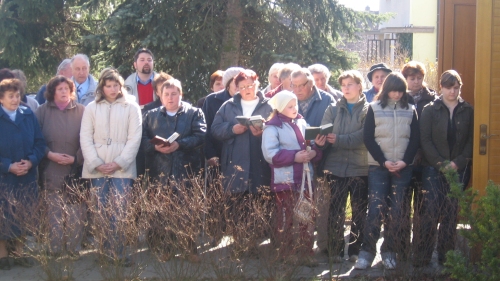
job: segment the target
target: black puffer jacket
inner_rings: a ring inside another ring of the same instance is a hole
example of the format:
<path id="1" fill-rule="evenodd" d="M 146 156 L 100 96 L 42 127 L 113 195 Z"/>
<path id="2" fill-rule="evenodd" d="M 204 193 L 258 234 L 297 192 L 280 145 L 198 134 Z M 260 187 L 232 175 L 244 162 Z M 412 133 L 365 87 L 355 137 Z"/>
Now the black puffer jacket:
<path id="1" fill-rule="evenodd" d="M 178 181 L 185 178 L 190 175 L 198 173 L 201 167 L 201 148 L 203 144 L 206 131 L 206 125 L 204 115 L 200 108 L 192 107 L 189 103 L 182 102 L 181 107 L 175 116 L 168 116 L 164 106 L 149 111 L 144 115 L 143 126 L 142 146 L 146 154 L 146 169 L 149 169 L 149 173 L 153 180 L 159 180 L 163 183 L 167 183 L 168 179 L 175 179 Z M 171 136 L 175 132 L 179 133 L 180 137 L 176 140 L 180 147 L 172 153 L 168 154 L 163 154 L 155 150 L 154 145 L 148 142 L 157 135 L 164 138 Z"/>

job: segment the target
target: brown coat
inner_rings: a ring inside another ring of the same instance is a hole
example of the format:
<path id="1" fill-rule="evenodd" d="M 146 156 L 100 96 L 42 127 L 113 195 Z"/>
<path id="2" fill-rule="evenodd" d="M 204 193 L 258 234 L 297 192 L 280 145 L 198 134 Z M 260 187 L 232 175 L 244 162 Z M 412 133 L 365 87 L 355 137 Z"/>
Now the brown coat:
<path id="1" fill-rule="evenodd" d="M 35 113 L 47 144 L 46 152 L 45 156 L 39 166 L 39 171 L 40 183 L 48 190 L 59 190 L 62 186 L 64 176 L 70 173 L 71 165 L 61 165 L 52 161 L 47 158 L 47 153 L 50 151 L 60 153 L 64 153 L 72 156 L 76 155 L 77 161 L 80 166 L 83 164 L 83 157 L 80 146 L 80 130 L 82 117 L 85 107 L 73 101 L 69 103 L 65 110 L 60 110 L 53 101 L 47 102 L 40 106 Z"/>

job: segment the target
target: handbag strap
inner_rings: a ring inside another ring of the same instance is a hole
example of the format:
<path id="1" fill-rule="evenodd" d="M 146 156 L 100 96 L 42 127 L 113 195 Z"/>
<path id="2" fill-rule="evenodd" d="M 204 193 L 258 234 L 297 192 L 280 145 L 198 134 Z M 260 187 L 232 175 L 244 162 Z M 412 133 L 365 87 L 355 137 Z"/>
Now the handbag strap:
<path id="1" fill-rule="evenodd" d="M 305 182 L 307 178 L 309 195 L 311 199 L 313 198 L 312 183 L 310 170 L 309 166 L 309 162 L 305 163 L 303 163 L 303 171 L 301 187 L 300 192 L 300 197 L 302 197 L 304 196 L 305 188 Z M 308 151 L 312 150 L 310 146 L 307 146 L 306 150 Z"/>

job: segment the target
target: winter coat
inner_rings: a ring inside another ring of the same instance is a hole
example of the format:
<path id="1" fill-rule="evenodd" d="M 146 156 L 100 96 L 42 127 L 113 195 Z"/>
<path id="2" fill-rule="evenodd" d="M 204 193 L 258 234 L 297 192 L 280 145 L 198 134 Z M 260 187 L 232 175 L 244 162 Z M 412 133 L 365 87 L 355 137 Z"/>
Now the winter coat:
<path id="1" fill-rule="evenodd" d="M 452 161 L 458 166 L 459 170 L 464 169 L 471 160 L 473 153 L 473 123 L 474 111 L 471 105 L 460 98 L 453 119 L 456 129 L 455 137 L 456 141 L 451 152 L 450 150 L 447 137 L 448 127 L 448 123 L 450 119 L 450 114 L 441 97 L 425 106 L 420 117 L 420 133 L 421 147 L 424 154 L 423 165 L 429 165 L 438 169 L 445 164 L 444 161 Z"/>
<path id="2" fill-rule="evenodd" d="M 41 129 L 33 112 L 28 108 L 24 106 L 19 106 L 16 113 L 15 121 L 12 121 L 6 112 L 0 106 L 0 190 L 8 189 L 31 185 L 36 182 L 37 167 L 45 154 L 46 144 Z M 31 161 L 32 166 L 26 175 L 21 176 L 17 176 L 9 171 L 9 168 L 12 163 L 18 162 L 23 159 Z"/>
<path id="3" fill-rule="evenodd" d="M 89 75 L 89 86 L 86 93 L 84 93 L 78 102 L 86 106 L 96 99 L 96 91 L 98 83 L 96 79 L 91 75 Z"/>
<path id="4" fill-rule="evenodd" d="M 365 122 L 363 136 L 365 144 L 369 152 L 368 157 L 368 165 L 383 165 L 385 161 L 404 161 L 408 166 L 412 163 L 419 146 L 419 139 L 418 120 L 413 105 L 409 104 L 407 108 L 401 107 L 401 103 L 389 100 L 386 107 L 382 108 L 379 101 L 375 101 L 370 104 Z"/>
<path id="5" fill-rule="evenodd" d="M 220 108 L 222 104 L 231 98 L 231 96 L 227 90 L 222 90 L 208 95 L 203 105 L 202 109 L 204 113 L 207 126 L 207 132 L 205 136 L 205 144 L 204 149 L 205 159 L 210 159 L 214 157 L 220 158 L 222 153 L 222 141 L 218 140 L 214 138 L 211 132 L 211 127 L 217 112 Z"/>
<path id="6" fill-rule="evenodd" d="M 47 144 L 45 156 L 39 166 L 39 181 L 44 188 L 48 190 L 61 190 L 64 177 L 71 172 L 72 165 L 61 165 L 48 159 L 46 154 L 50 151 L 58 153 L 62 153 L 74 156 L 77 162 L 76 166 L 83 166 L 83 156 L 80 146 L 80 130 L 85 107 L 72 100 L 64 110 L 60 110 L 54 102 L 50 101 L 41 105 L 36 112 L 36 115 Z"/>
<path id="7" fill-rule="evenodd" d="M 145 152 L 147 167 L 150 171 L 150 176 L 155 180 L 159 180 L 165 184 L 172 179 L 180 180 L 186 179 L 191 175 L 195 175 L 201 170 L 201 151 L 206 131 L 206 125 L 203 113 L 200 109 L 192 106 L 183 101 L 175 116 L 168 116 L 165 107 L 156 108 L 147 112 L 144 116 L 142 142 L 141 144 Z M 164 154 L 155 150 L 155 146 L 149 141 L 157 135 L 164 138 L 170 137 L 175 132 L 181 134 L 176 141 L 179 145 L 178 149 L 172 153 L 168 154 Z"/>
<path id="8" fill-rule="evenodd" d="M 107 176 L 96 170 L 99 165 L 115 162 L 122 168 L 114 172 L 111 176 L 117 178 L 125 178 L 134 179 L 137 177 L 136 166 L 136 155 L 140 145 L 142 134 L 142 118 L 139 105 L 134 100 L 134 98 L 126 94 L 110 104 L 106 99 L 91 102 L 87 107 L 83 115 L 80 136 L 80 141 L 84 159 L 84 165 L 82 175 L 83 178 L 101 178 Z M 96 100 L 101 99 L 98 93 Z"/>
<path id="9" fill-rule="evenodd" d="M 314 86 L 312 95 L 315 95 L 314 99 L 309 106 L 307 111 L 307 115 L 304 115 L 299 105 L 299 114 L 301 114 L 309 125 L 315 127 L 320 125 L 326 110 L 331 103 L 336 104 L 336 102 L 332 95 L 326 92 L 321 90 Z"/>
<path id="10" fill-rule="evenodd" d="M 221 161 L 221 170 L 224 178 L 223 183 L 225 189 L 234 193 L 238 193 L 247 191 L 255 193 L 260 186 L 269 186 L 270 182 L 270 168 L 263 156 L 261 147 L 262 137 L 257 137 L 253 136 L 250 130 L 238 135 L 232 132 L 232 128 L 237 123 L 236 116 L 243 115 L 241 103 L 241 96 L 238 92 L 235 96 L 224 103 L 215 116 L 211 129 L 212 135 L 217 139 L 223 142 Z M 261 115 L 265 120 L 273 110 L 261 92 L 256 93 L 260 101 L 251 115 Z"/>
<path id="11" fill-rule="evenodd" d="M 295 163 L 295 153 L 306 149 L 306 143 L 304 136 L 307 125 L 302 116 L 298 115 L 296 119 L 292 119 L 281 114 L 277 114 L 270 120 L 266 124 L 262 137 L 262 150 L 265 160 L 270 164 L 271 170 L 271 191 L 278 192 L 289 190 L 300 191 L 303 175 L 303 163 Z M 313 176 L 313 166 L 311 162 L 315 162 L 321 159 L 321 152 L 314 144 L 312 148 L 318 153 L 308 164 L 311 172 L 311 179 Z"/>
<path id="12" fill-rule="evenodd" d="M 420 119 L 421 113 L 424 107 L 429 103 L 435 100 L 436 99 L 436 95 L 435 91 L 426 87 L 424 87 L 418 92 L 421 96 L 420 100 L 416 103 L 414 101 L 413 97 L 410 95 L 409 103 L 414 105 L 415 108 L 417 113 L 418 118 Z"/>
<path id="13" fill-rule="evenodd" d="M 365 90 L 363 93 L 365 94 L 367 102 L 370 103 L 372 102 L 374 98 L 378 93 L 375 89 L 375 87 L 370 88 L 369 90 Z"/>
<path id="14" fill-rule="evenodd" d="M 327 142 L 321 149 L 326 150 L 323 169 L 336 176 L 341 177 L 345 177 L 368 176 L 368 152 L 363 140 L 363 132 L 364 124 L 369 105 L 364 94 L 362 94 L 359 100 L 352 109 L 352 113 L 350 113 L 347 107 L 347 101 L 344 97 L 335 105 L 330 105 L 326 111 L 321 124 L 333 123 L 333 132 L 336 136 L 336 140 L 334 144 Z"/>
<path id="15" fill-rule="evenodd" d="M 331 94 L 334 99 L 334 100 L 338 102 L 343 96 L 343 93 L 341 91 L 337 90 L 330 86 L 331 85 L 326 84 L 326 92 L 330 94 Z"/>
<path id="16" fill-rule="evenodd" d="M 127 90 L 128 94 L 134 96 L 136 101 L 138 102 L 139 101 L 139 97 L 137 87 L 137 72 L 135 72 L 130 75 L 129 75 L 125 81 L 124 85 Z M 155 92 L 156 92 L 156 89 L 153 89 L 153 101 L 158 99 L 158 97 Z M 159 73 L 153 72 L 153 77 L 157 75 Z"/>

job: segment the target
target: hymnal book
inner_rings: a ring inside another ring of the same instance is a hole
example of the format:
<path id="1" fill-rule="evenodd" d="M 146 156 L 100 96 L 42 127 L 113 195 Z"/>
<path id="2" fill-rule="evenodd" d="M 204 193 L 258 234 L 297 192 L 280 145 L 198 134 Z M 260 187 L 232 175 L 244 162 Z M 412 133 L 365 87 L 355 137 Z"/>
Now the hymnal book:
<path id="1" fill-rule="evenodd" d="M 265 121 L 264 118 L 263 119 L 261 115 L 257 115 L 249 117 L 243 116 L 236 116 L 238 123 L 244 126 L 248 126 L 246 127 L 252 126 L 256 128 L 263 129 L 264 121 Z"/>
<path id="2" fill-rule="evenodd" d="M 318 134 L 321 135 L 326 135 L 333 132 L 333 124 L 331 123 L 327 124 L 325 124 L 321 126 L 317 127 L 309 127 L 305 129 L 305 137 L 304 135 L 305 140 L 314 140 Z"/>
<path id="3" fill-rule="evenodd" d="M 157 135 L 152 139 L 149 142 L 155 145 L 169 146 L 181 135 L 176 132 L 174 132 L 170 137 L 166 139 Z"/>

